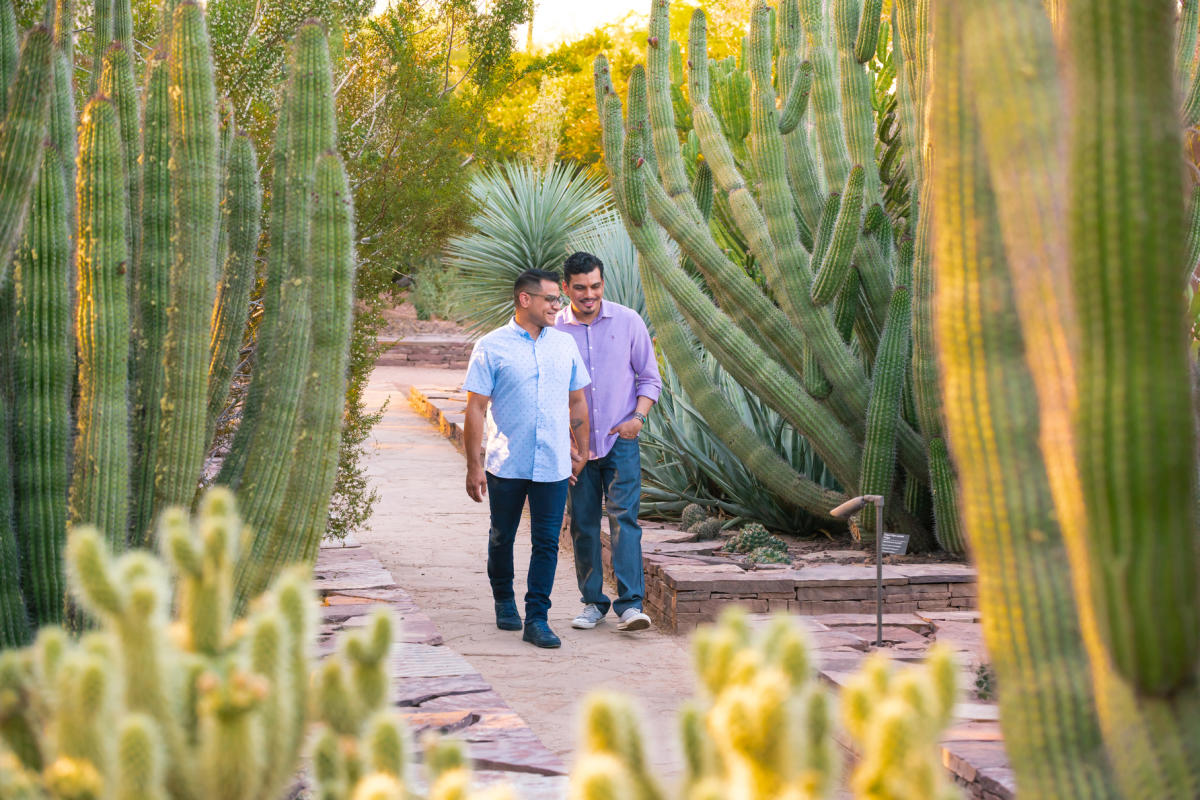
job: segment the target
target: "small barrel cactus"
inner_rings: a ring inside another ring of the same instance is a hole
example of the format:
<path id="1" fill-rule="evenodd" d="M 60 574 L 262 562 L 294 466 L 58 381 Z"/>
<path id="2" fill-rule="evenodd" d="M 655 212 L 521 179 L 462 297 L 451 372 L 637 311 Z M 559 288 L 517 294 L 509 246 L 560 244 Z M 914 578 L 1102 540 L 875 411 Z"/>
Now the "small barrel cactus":
<path id="1" fill-rule="evenodd" d="M 695 503 L 686 506 L 683 510 L 681 516 L 681 525 L 683 530 L 688 531 L 692 531 L 696 525 L 706 520 L 708 516 L 707 512 L 704 507 Z"/>
<path id="2" fill-rule="evenodd" d="M 759 549 L 771 549 L 786 555 L 787 545 L 783 540 L 768 533 L 762 525 L 757 523 L 750 523 L 744 527 L 727 542 L 724 549 L 729 552 L 738 553 L 750 553 Z"/>
<path id="3" fill-rule="evenodd" d="M 750 553 L 748 559 L 751 563 L 760 564 L 764 563 L 771 564 L 790 564 L 791 560 L 787 553 L 770 547 L 758 547 Z"/>
<path id="4" fill-rule="evenodd" d="M 715 518 L 707 518 L 694 525 L 690 530 L 698 540 L 706 540 L 718 538 L 723 527 L 722 520 Z"/>

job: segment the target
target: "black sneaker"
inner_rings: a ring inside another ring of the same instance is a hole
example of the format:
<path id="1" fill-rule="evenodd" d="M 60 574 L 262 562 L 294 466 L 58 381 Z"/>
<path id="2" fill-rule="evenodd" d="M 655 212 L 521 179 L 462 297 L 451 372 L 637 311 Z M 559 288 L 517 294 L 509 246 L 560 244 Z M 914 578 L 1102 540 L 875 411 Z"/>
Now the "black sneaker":
<path id="1" fill-rule="evenodd" d="M 545 620 L 530 620 L 524 626 L 523 640 L 541 648 L 559 648 L 562 641 L 553 632 Z"/>
<path id="2" fill-rule="evenodd" d="M 502 630 L 517 631 L 522 629 L 522 620 L 514 600 L 495 601 L 496 623 L 497 627 Z"/>

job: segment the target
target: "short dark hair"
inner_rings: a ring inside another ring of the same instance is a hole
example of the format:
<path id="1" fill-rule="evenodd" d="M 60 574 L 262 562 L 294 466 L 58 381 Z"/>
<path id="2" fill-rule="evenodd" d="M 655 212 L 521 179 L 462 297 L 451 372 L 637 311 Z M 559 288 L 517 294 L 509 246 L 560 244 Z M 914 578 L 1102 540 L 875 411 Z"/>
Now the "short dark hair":
<path id="1" fill-rule="evenodd" d="M 598 269 L 602 280 L 604 276 L 604 266 L 602 261 L 593 254 L 582 251 L 577 251 L 568 256 L 563 266 L 564 278 L 568 283 L 570 278 L 575 275 L 587 274 Z"/>
<path id="2" fill-rule="evenodd" d="M 513 296 L 514 302 L 518 302 L 518 294 L 523 293 L 535 294 L 539 292 L 543 281 L 549 281 L 557 285 L 560 279 L 558 273 L 554 271 L 535 269 L 528 269 L 521 273 L 514 282 Z"/>

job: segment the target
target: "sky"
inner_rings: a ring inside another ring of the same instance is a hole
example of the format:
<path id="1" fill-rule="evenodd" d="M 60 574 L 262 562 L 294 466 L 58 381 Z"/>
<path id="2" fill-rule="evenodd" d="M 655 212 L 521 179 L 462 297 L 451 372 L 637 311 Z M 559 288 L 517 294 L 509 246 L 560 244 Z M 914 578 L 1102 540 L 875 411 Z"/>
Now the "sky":
<path id="1" fill-rule="evenodd" d="M 540 48 L 560 42 L 574 40 L 602 25 L 620 20 L 633 10 L 642 15 L 648 15 L 652 0 L 536 0 L 534 20 L 534 42 Z M 515 32 L 515 40 L 523 50 L 526 40 L 526 26 L 520 26 Z"/>

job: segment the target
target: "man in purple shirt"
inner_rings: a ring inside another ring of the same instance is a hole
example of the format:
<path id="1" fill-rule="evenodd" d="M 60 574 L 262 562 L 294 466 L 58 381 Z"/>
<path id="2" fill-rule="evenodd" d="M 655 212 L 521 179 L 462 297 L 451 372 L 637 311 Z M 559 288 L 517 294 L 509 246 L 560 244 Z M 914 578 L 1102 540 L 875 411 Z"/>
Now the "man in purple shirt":
<path id="1" fill-rule="evenodd" d="M 660 395 L 661 385 L 652 340 L 640 315 L 628 307 L 603 299 L 604 282 L 602 262 L 592 254 L 577 251 L 565 261 L 563 286 L 571 304 L 556 315 L 555 328 L 573 335 L 593 383 L 584 389 L 590 420 L 588 460 L 569 491 L 570 525 L 578 583 L 584 607 L 571 624 L 578 629 L 592 629 L 603 620 L 611 606 L 619 618 L 618 630 L 632 631 L 649 628 L 651 619 L 643 612 L 644 581 L 638 513 L 640 508 L 641 470 L 638 437 L 647 414 Z M 604 594 L 600 536 L 602 504 L 608 515 L 617 597 L 613 602 Z"/>

